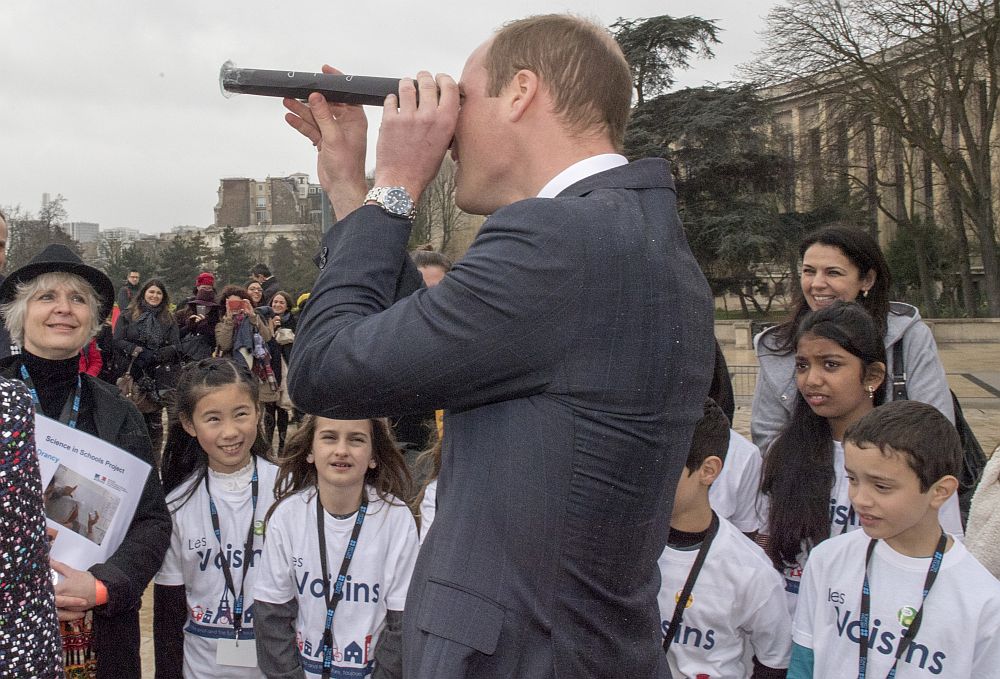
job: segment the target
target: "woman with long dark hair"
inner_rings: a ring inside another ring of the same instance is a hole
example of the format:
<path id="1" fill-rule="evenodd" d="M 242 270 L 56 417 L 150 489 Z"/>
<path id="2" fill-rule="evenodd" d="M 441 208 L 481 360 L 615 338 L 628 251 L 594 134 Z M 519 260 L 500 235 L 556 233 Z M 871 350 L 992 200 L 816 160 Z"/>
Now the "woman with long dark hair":
<path id="1" fill-rule="evenodd" d="M 165 376 L 179 372 L 180 341 L 179 328 L 169 308 L 169 298 L 165 284 L 159 279 L 153 278 L 146 281 L 140 288 L 125 311 L 121 314 L 114 329 L 114 346 L 125 366 L 131 365 L 131 377 L 147 383 L 155 398 L 159 399 L 161 394 L 174 386 L 174 380 Z M 160 408 L 143 414 L 155 453 L 160 450 L 163 434 L 162 413 L 166 403 L 161 402 Z"/>
<path id="2" fill-rule="evenodd" d="M 266 439 L 270 444 L 276 428 L 278 433 L 277 453 L 281 454 L 285 446 L 289 421 L 289 413 L 281 403 L 283 394 L 287 394 L 287 375 L 297 320 L 291 315 L 292 303 L 290 294 L 284 291 L 276 291 L 271 300 L 270 307 L 265 307 L 270 313 L 267 323 L 272 333 L 272 338 L 266 343 L 271 359 L 271 366 L 278 389 L 270 394 L 271 389 L 268 383 L 264 382 L 261 387 L 261 402 L 264 408 L 264 427 Z"/>
<path id="3" fill-rule="evenodd" d="M 921 320 L 918 310 L 911 305 L 889 301 L 890 275 L 887 263 L 876 241 L 867 232 L 844 226 L 830 226 L 810 234 L 801 243 L 799 252 L 802 263 L 799 291 L 788 320 L 763 332 L 754 339 L 759 368 L 752 405 L 751 433 L 753 441 L 764 452 L 792 416 L 796 397 L 794 366 L 795 341 L 801 321 L 807 313 L 828 307 L 837 301 L 856 302 L 872 316 L 875 331 L 885 347 L 887 372 L 890 382 L 894 367 L 893 350 L 901 342 L 909 398 L 933 405 L 954 422 L 954 414 L 950 392 L 931 331 Z M 886 399 L 892 400 L 891 390 L 887 390 Z"/>

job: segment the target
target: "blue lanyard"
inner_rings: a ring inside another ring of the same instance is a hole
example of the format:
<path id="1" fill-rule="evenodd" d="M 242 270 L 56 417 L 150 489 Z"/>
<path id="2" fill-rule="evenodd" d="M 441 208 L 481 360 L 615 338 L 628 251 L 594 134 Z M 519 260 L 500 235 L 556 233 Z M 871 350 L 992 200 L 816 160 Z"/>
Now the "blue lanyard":
<path id="1" fill-rule="evenodd" d="M 360 532 L 368 507 L 367 489 L 363 488 L 362 500 L 357 513 L 357 517 L 344 556 L 339 573 L 331 592 L 327 559 L 324 519 L 325 512 L 317 489 L 316 494 L 318 538 L 325 599 L 327 608 L 323 638 L 323 679 L 329 679 L 332 671 L 332 657 L 333 645 L 332 626 L 335 610 L 341 599 L 348 569 L 356 548 Z"/>
<path id="2" fill-rule="evenodd" d="M 258 498 L 258 480 L 257 461 L 255 455 L 253 459 L 254 469 L 251 481 L 252 492 L 251 497 L 253 510 L 243 552 L 241 585 L 239 593 L 237 594 L 229 565 L 229 561 L 226 557 L 222 539 L 218 512 L 209 488 L 209 473 L 205 474 L 205 486 L 209 499 L 210 514 L 215 535 L 219 543 L 221 564 L 226 585 L 234 598 L 234 609 L 233 624 L 235 632 L 235 638 L 239 640 L 242 627 L 242 622 L 245 582 L 250 562 L 253 557 L 254 532 L 255 516 Z"/>
<path id="3" fill-rule="evenodd" d="M 929 567 L 922 594 L 921 604 L 911 624 L 903 632 L 895 653 L 895 659 L 886 679 L 894 679 L 899 660 L 915 637 L 920 627 L 922 621 L 924 604 L 940 570 L 947 542 L 947 535 L 942 531 Z M 866 679 L 869 644 L 870 598 L 871 594 L 868 576 L 869 566 L 877 540 L 872 538 L 867 550 L 864 581 L 862 590 L 860 620 L 859 663 L 858 679 Z"/>
<path id="4" fill-rule="evenodd" d="M 74 394 L 72 399 L 67 399 L 60 416 L 60 421 L 74 430 L 76 427 L 80 409 L 80 404 L 82 389 L 82 381 L 80 375 L 77 373 L 77 380 Z M 22 380 L 30 392 L 33 402 L 37 408 L 41 408 L 41 406 L 36 389 L 25 366 L 21 364 L 20 369 Z"/>

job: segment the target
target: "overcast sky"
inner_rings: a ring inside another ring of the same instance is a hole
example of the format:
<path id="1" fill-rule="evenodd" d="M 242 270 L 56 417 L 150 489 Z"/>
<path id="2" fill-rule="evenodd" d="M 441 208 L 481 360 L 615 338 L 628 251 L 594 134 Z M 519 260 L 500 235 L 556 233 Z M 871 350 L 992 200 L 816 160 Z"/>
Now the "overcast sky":
<path id="1" fill-rule="evenodd" d="M 537 13 L 571 11 L 610 24 L 621 16 L 629 18 L 694 15 L 716 20 L 723 31 L 714 61 L 696 60 L 691 70 L 679 74 L 680 86 L 734 80 L 734 66 L 747 61 L 758 48 L 763 17 L 776 0 L 642 0 L 594 1 L 509 0 L 501 3 L 464 3 L 447 0 L 352 2 L 305 0 L 299 2 L 175 0 L 155 3 L 100 0 L 4 0 L 0 8 L 0 204 L 37 212 L 43 192 L 64 195 L 70 221 L 100 222 L 101 228 L 129 227 L 152 233 L 180 225 L 210 226 L 220 177 L 263 177 L 308 172 L 315 182 L 315 153 L 310 144 L 285 124 L 279 99 L 241 95 L 226 100 L 218 90 L 218 69 L 227 58 L 244 67 L 313 71 L 326 62 L 354 74 L 404 77 L 423 69 L 459 76 L 467 55 L 504 21 Z M 368 108 L 371 141 L 377 133 L 380 109 Z M 372 144 L 367 164 L 374 165 Z"/>

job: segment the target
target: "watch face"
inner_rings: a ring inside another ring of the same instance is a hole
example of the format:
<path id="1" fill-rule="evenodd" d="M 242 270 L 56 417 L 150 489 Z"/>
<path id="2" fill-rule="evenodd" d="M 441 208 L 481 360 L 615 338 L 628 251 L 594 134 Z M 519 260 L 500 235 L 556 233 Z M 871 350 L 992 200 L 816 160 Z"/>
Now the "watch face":
<path id="1" fill-rule="evenodd" d="M 394 214 L 404 215 L 408 215 L 413 208 L 413 202 L 409 195 L 404 189 L 398 188 L 391 188 L 384 196 L 383 203 L 388 211 Z"/>

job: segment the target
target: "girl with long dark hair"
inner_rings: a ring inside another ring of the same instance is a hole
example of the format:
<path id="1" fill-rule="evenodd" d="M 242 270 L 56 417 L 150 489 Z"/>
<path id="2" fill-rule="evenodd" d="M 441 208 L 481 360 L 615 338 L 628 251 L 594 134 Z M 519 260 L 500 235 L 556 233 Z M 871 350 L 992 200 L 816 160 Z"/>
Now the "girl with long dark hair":
<path id="1" fill-rule="evenodd" d="M 207 673 L 222 679 L 248 679 L 264 675 L 253 667 L 229 664 L 224 650 L 242 638 L 244 659 L 255 636 L 252 585 L 259 572 L 259 555 L 262 548 L 264 517 L 272 505 L 277 468 L 266 459 L 268 447 L 260 433 L 256 378 L 237 360 L 208 358 L 186 366 L 179 381 L 163 459 L 163 480 L 173 524 L 171 543 L 162 567 L 154 581 L 154 631 L 157 679 L 170 679 Z"/>
<path id="2" fill-rule="evenodd" d="M 795 382 L 797 387 L 792 417 L 765 454 L 761 485 L 766 507 L 764 533 L 768 535 L 767 550 L 774 564 L 785 576 L 790 608 L 794 611 L 801 574 L 810 550 L 825 539 L 860 527 L 860 522 L 851 506 L 844 463 L 843 436 L 848 427 L 884 401 L 885 385 L 885 350 L 870 314 L 856 303 L 835 302 L 831 306 L 806 314 L 802 319 L 794 341 Z M 947 531 L 962 534 L 957 502 L 951 502 L 941 515 Z"/>

